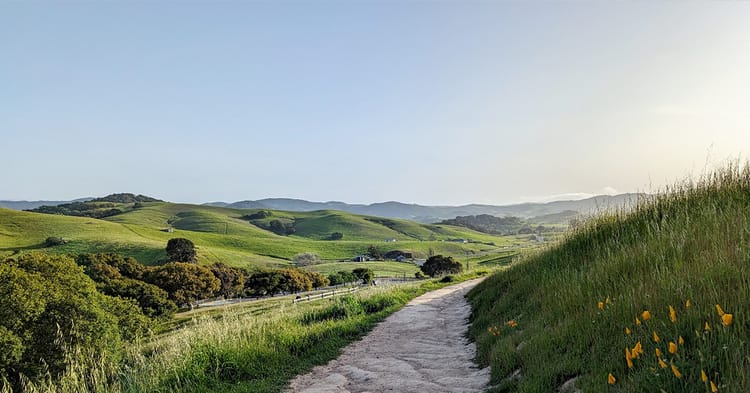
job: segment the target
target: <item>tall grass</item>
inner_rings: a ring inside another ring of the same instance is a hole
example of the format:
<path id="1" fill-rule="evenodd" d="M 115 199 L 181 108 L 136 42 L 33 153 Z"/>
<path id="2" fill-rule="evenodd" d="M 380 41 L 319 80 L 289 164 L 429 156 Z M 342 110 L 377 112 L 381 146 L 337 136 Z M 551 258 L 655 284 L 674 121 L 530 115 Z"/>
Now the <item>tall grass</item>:
<path id="1" fill-rule="evenodd" d="M 111 364 L 94 360 L 73 362 L 67 373 L 59 380 L 27 382 L 23 390 L 27 392 L 51 393 L 130 392 L 281 392 L 290 379 L 336 357 L 343 347 L 367 333 L 380 321 L 418 295 L 447 285 L 433 280 L 424 282 L 398 286 L 373 288 L 344 297 L 303 304 L 279 303 L 264 312 L 246 312 L 243 307 L 232 307 L 221 313 L 206 313 L 153 340 L 132 345 L 121 364 Z M 479 270 L 456 277 L 456 281 L 474 278 L 487 272 Z M 12 393 L 9 385 L 0 383 L 0 393 Z"/>
<path id="2" fill-rule="evenodd" d="M 471 335 L 477 341 L 479 361 L 492 366 L 493 391 L 552 392 L 569 379 L 577 377 L 576 385 L 587 392 L 623 391 L 634 392 L 711 392 L 712 382 L 719 391 L 750 392 L 750 349 L 747 338 L 750 331 L 750 223 L 750 166 L 733 163 L 694 182 L 688 181 L 669 188 L 664 193 L 640 202 L 634 210 L 605 213 L 577 228 L 562 242 L 487 280 L 469 294 L 474 309 Z M 726 327 L 717 311 L 716 303 L 733 316 L 733 322 Z M 626 347 L 631 358 L 639 341 L 643 352 L 628 366 Z M 511 330 L 503 322 L 514 320 L 518 326 Z M 669 353 L 670 341 L 675 344 L 676 353 Z M 520 372 L 520 378 L 508 378 L 515 372 Z M 644 318 L 643 311 L 649 311 L 651 319 Z M 654 331 L 661 340 L 654 343 Z M 700 379 L 704 370 L 707 380 Z M 675 313 L 670 318 L 670 305 Z"/>

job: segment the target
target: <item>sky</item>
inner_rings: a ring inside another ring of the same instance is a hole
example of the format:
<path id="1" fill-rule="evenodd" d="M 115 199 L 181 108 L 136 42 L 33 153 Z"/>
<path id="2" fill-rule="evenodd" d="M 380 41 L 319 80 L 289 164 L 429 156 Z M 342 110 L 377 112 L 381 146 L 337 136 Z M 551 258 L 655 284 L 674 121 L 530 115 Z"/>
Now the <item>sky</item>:
<path id="1" fill-rule="evenodd" d="M 750 145 L 750 2 L 356 1 L 89 1 L 0 1 L 0 187 L 0 200 L 60 200 L 122 192 L 140 193 L 175 202 L 233 201 L 277 197 L 356 203 L 395 201 L 433 205 L 480 203 L 505 204 L 632 192 L 653 192 L 688 176 L 695 177 L 730 160 L 747 160 Z"/>

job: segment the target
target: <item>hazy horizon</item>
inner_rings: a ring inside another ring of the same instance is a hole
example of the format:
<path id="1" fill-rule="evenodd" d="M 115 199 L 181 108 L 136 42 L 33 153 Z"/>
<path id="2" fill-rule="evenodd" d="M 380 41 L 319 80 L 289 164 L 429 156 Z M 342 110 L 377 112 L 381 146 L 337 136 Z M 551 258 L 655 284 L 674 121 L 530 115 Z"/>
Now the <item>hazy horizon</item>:
<path id="1" fill-rule="evenodd" d="M 197 203 L 278 197 L 366 204 L 391 200 L 426 205 L 507 204 L 596 195 L 654 191 L 688 176 L 696 176 L 730 159 L 746 159 L 750 145 L 750 23 L 750 3 L 596 2 L 214 2 L 38 2 L 0 3 L 0 49 L 8 61 L 0 62 L 0 137 L 6 169 L 0 172 L 0 200 L 63 200 L 121 192 L 140 193 L 171 201 Z"/>

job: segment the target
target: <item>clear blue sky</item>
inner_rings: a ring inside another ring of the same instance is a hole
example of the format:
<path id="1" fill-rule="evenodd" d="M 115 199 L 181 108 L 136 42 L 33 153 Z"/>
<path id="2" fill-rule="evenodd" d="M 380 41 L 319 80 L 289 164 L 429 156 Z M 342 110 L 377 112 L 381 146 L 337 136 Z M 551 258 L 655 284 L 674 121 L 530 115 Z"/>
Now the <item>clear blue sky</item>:
<path id="1" fill-rule="evenodd" d="M 141 193 L 173 201 L 199 202 L 285 197 L 367 203 L 389 200 L 427 204 L 505 203 L 610 192 L 649 191 L 732 157 L 748 157 L 750 136 L 750 2 L 528 2 L 346 1 L 260 2 L 242 1 L 42 2 L 0 2 L 0 152 L 4 164 L 0 174 L 0 199 L 64 199 L 120 192 Z"/>

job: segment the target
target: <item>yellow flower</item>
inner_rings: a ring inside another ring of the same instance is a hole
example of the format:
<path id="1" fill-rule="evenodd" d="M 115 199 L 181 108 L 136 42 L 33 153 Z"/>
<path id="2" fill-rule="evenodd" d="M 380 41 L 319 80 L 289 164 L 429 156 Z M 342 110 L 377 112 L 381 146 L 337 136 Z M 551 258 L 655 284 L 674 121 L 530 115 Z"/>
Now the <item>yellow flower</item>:
<path id="1" fill-rule="evenodd" d="M 627 327 L 625 329 L 625 333 L 626 335 L 630 335 L 631 334 L 631 330 Z"/>
<path id="2" fill-rule="evenodd" d="M 678 339 L 678 344 L 680 345 L 684 345 L 685 342 L 682 336 L 679 336 Z"/>
<path id="3" fill-rule="evenodd" d="M 670 305 L 669 308 L 669 317 L 670 319 L 673 323 L 676 322 L 676 312 L 672 305 Z"/>
<path id="4" fill-rule="evenodd" d="M 721 317 L 722 321 L 722 324 L 725 326 L 730 326 L 733 322 L 733 314 L 726 313 Z"/>
<path id="5" fill-rule="evenodd" d="M 609 373 L 608 376 L 607 380 L 609 385 L 614 385 L 616 383 L 616 379 L 612 373 Z"/>
<path id="6" fill-rule="evenodd" d="M 718 389 L 716 385 L 715 385 L 713 381 L 711 381 L 710 384 L 711 392 L 713 393 L 717 393 L 718 391 Z"/>
<path id="7" fill-rule="evenodd" d="M 600 301 L 597 304 L 599 310 L 603 310 L 604 308 L 604 302 Z"/>
<path id="8" fill-rule="evenodd" d="M 691 302 L 688 298 L 685 303 L 685 308 L 688 309 L 691 307 Z"/>
<path id="9" fill-rule="evenodd" d="M 612 304 L 612 303 L 609 297 L 606 297 L 605 303 L 608 304 Z"/>
<path id="10" fill-rule="evenodd" d="M 656 356 L 660 358 L 662 354 L 662 353 L 659 348 L 656 348 L 655 350 Z"/>
<path id="11" fill-rule="evenodd" d="M 704 330 L 706 331 L 710 331 L 711 330 L 709 322 L 706 321 L 704 326 Z"/>
<path id="12" fill-rule="evenodd" d="M 678 369 L 674 364 L 671 364 L 671 369 L 676 378 L 681 378 L 682 376 L 682 375 Z"/>
<path id="13" fill-rule="evenodd" d="M 650 311 L 646 310 L 642 312 L 641 316 L 644 321 L 646 321 L 650 319 L 651 317 L 651 315 Z"/>
<path id="14" fill-rule="evenodd" d="M 704 383 L 708 381 L 708 378 L 704 370 L 702 368 L 701 371 L 701 379 Z"/>
<path id="15" fill-rule="evenodd" d="M 641 324 L 641 322 L 636 316 L 635 321 L 636 326 L 640 326 Z"/>
<path id="16" fill-rule="evenodd" d="M 640 341 L 638 341 L 634 348 L 633 349 L 632 353 L 633 351 L 634 358 L 636 358 L 641 354 L 643 353 L 642 345 Z"/>
<path id="17" fill-rule="evenodd" d="M 670 341 L 669 344 L 669 352 L 672 354 L 676 354 L 678 349 L 677 345 L 673 342 Z"/>
<path id="18" fill-rule="evenodd" d="M 654 330 L 653 335 L 653 340 L 656 344 L 657 343 L 661 340 L 660 339 L 656 332 Z"/>
<path id="19" fill-rule="evenodd" d="M 720 305 L 718 304 L 716 304 L 715 307 L 717 312 L 720 317 L 724 315 L 725 313 L 722 309 Z"/>
<path id="20" fill-rule="evenodd" d="M 659 366 L 663 369 L 667 367 L 666 363 L 660 358 L 659 357 L 658 362 Z"/>
<path id="21" fill-rule="evenodd" d="M 626 347 L 625 350 L 625 356 L 627 365 L 629 369 L 633 369 L 633 365 L 632 361 L 633 357 L 631 352 L 629 348 Z"/>

